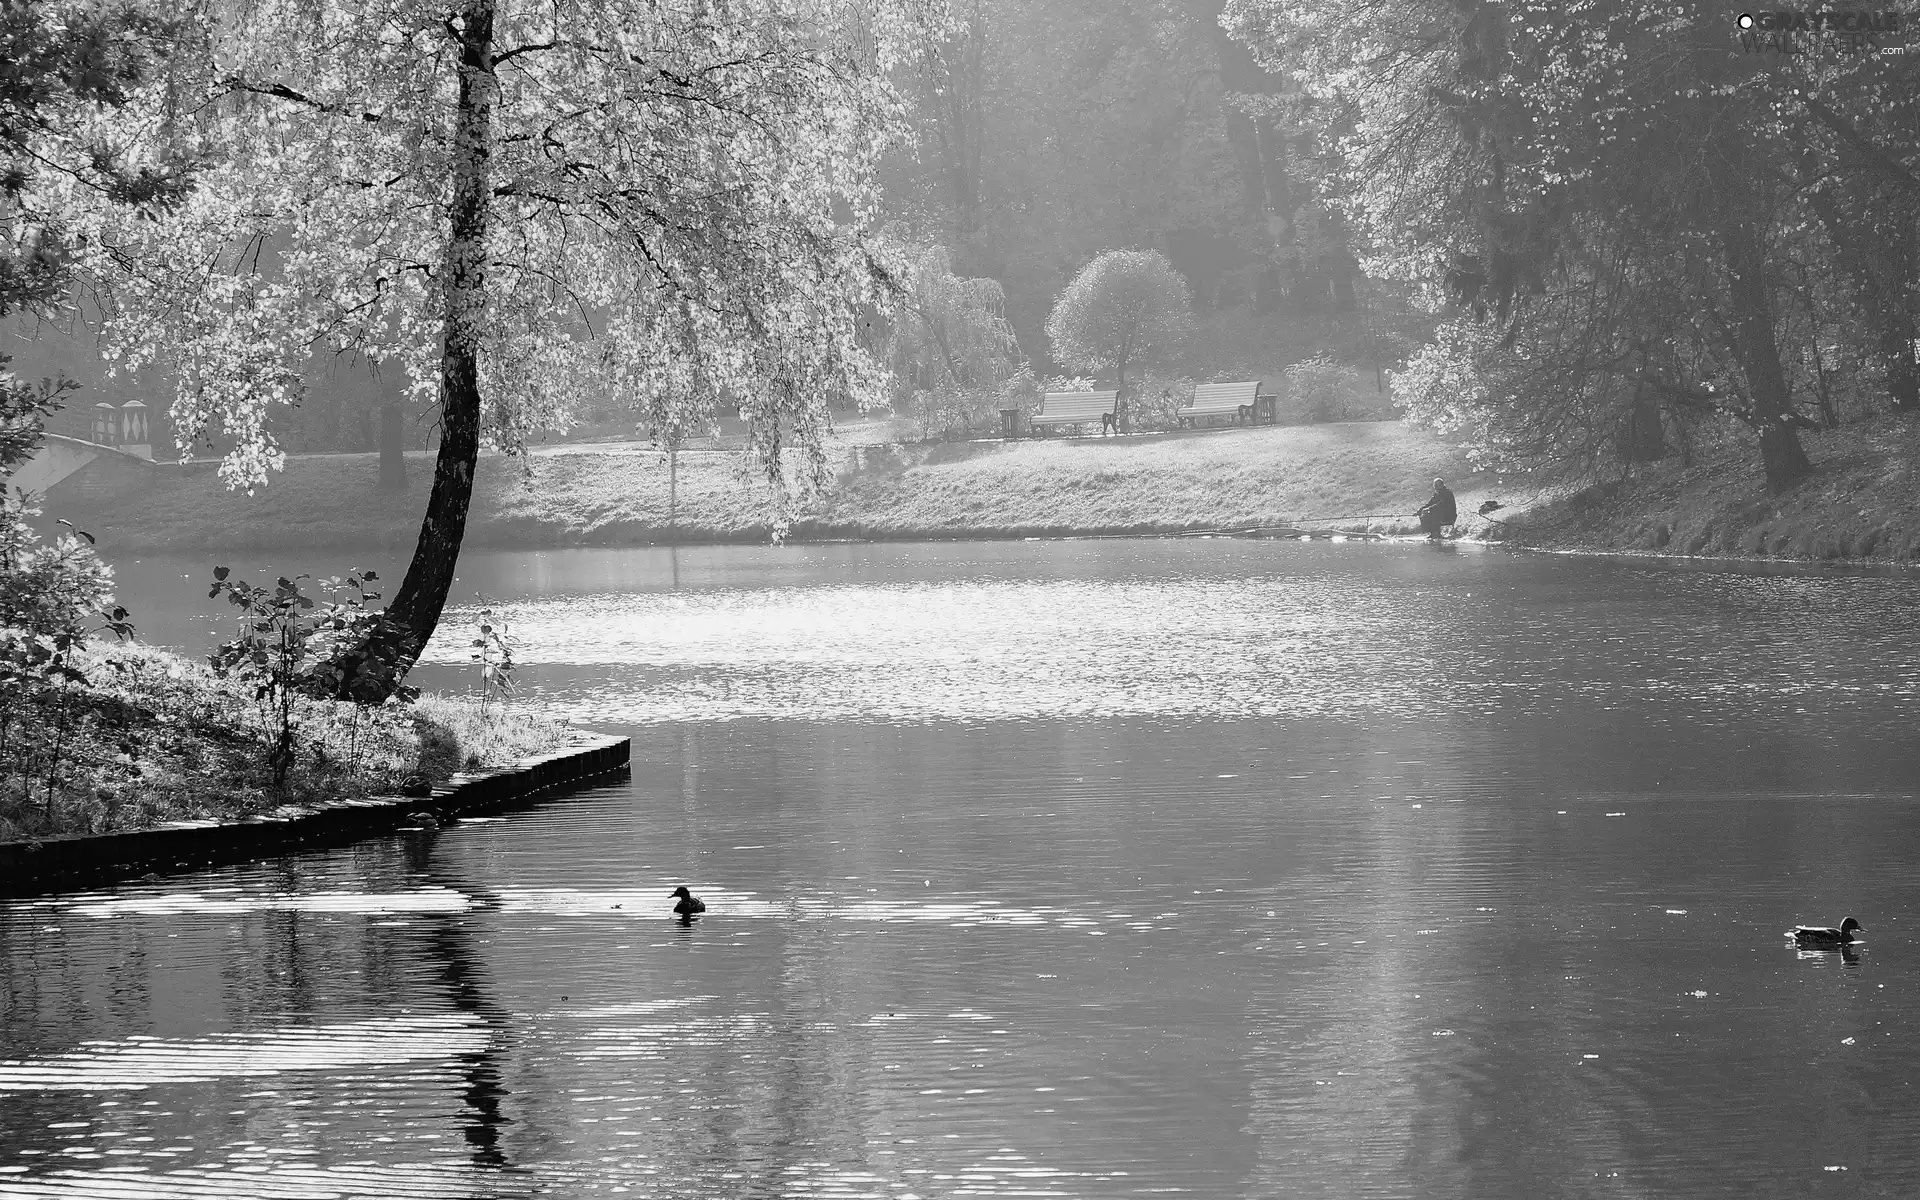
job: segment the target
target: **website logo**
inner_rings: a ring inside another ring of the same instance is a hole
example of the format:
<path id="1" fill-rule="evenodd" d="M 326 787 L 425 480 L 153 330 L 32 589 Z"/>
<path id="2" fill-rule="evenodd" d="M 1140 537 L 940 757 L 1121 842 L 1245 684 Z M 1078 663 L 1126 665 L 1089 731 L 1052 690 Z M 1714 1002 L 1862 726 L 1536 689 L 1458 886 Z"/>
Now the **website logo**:
<path id="1" fill-rule="evenodd" d="M 1741 12 L 1735 19 L 1742 51 L 1749 54 L 1819 54 L 1903 53 L 1906 47 L 1902 36 L 1908 24 L 1901 12 L 1854 9 L 1806 9 Z"/>

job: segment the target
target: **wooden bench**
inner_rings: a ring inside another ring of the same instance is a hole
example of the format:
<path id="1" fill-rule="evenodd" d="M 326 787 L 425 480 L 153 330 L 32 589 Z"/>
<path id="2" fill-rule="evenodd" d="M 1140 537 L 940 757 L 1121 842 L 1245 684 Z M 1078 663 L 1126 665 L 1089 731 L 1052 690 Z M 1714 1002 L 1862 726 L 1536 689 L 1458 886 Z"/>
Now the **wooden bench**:
<path id="1" fill-rule="evenodd" d="M 1116 410 L 1117 390 L 1086 392 L 1046 392 L 1040 412 L 1030 419 L 1029 426 L 1036 431 L 1047 426 L 1099 423 L 1103 429 L 1112 425 L 1118 432 Z"/>
<path id="2" fill-rule="evenodd" d="M 1260 394 L 1261 381 L 1196 384 L 1192 401 L 1177 411 L 1177 421 L 1197 425 L 1200 420 L 1217 417 L 1233 417 L 1237 422 L 1250 424 L 1273 423 L 1277 422 L 1276 397 Z"/>

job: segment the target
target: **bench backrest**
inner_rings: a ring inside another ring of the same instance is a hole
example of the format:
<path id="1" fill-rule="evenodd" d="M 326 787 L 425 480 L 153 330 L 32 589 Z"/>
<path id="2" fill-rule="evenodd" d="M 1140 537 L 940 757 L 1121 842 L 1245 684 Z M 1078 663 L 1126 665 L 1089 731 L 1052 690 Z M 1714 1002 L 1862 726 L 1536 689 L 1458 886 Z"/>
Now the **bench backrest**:
<path id="1" fill-rule="evenodd" d="M 1197 384 L 1188 408 L 1210 410 L 1230 410 L 1255 403 L 1262 381 L 1251 381 Z"/>
<path id="2" fill-rule="evenodd" d="M 1114 413 L 1117 391 L 1082 392 L 1046 392 L 1040 412 L 1032 420 L 1037 423 L 1097 420 L 1104 413 Z"/>

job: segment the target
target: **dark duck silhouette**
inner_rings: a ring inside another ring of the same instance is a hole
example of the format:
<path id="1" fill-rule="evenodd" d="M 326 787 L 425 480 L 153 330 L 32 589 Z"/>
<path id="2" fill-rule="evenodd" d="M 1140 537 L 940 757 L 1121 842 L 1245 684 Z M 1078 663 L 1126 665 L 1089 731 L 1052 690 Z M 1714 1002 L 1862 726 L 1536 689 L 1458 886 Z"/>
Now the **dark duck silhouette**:
<path id="1" fill-rule="evenodd" d="M 1796 926 L 1791 935 L 1798 945 L 1820 948 L 1836 948 L 1847 947 L 1860 940 L 1856 935 L 1865 930 L 1853 916 L 1844 919 L 1840 927 L 1817 927 L 1802 925 Z"/>
<path id="2" fill-rule="evenodd" d="M 686 886 L 681 885 L 670 894 L 670 898 L 678 898 L 673 910 L 676 915 L 687 917 L 704 912 L 706 908 L 705 904 L 697 898 L 693 897 Z"/>

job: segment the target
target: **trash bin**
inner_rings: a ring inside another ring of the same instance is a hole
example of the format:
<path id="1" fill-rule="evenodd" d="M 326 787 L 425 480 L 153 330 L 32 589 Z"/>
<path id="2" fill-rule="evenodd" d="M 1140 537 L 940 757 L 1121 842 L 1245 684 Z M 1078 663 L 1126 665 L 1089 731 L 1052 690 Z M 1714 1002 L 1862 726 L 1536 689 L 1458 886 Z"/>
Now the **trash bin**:
<path id="1" fill-rule="evenodd" d="M 1002 436 L 1006 439 L 1012 439 L 1018 437 L 1018 422 L 1019 410 L 1016 408 L 1000 409 L 1002 424 Z"/>

